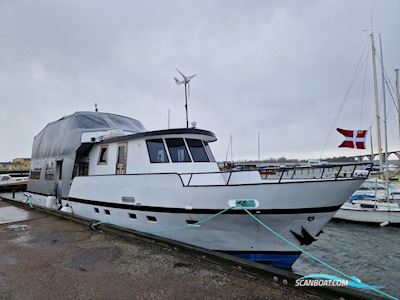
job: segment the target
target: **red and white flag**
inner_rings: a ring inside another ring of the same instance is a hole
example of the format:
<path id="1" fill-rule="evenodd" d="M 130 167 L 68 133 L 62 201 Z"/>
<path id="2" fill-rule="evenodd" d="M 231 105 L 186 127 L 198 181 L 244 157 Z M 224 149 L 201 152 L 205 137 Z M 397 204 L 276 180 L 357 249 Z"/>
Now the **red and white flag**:
<path id="1" fill-rule="evenodd" d="M 365 144 L 367 132 L 367 130 L 347 130 L 339 128 L 337 128 L 337 131 L 343 135 L 344 135 L 345 139 L 338 147 L 345 147 L 350 148 L 365 149 Z"/>

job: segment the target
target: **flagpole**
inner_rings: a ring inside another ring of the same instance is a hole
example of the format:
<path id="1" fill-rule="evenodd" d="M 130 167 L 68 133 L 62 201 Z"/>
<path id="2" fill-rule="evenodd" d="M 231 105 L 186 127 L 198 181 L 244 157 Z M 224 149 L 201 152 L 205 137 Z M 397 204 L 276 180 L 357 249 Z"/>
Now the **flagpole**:
<path id="1" fill-rule="evenodd" d="M 381 175 L 383 172 L 383 162 L 381 136 L 380 118 L 379 107 L 378 85 L 377 81 L 376 66 L 376 50 L 374 42 L 374 36 L 372 31 L 369 38 L 371 39 L 372 57 L 373 76 L 374 84 L 375 103 L 376 115 L 377 139 L 378 145 L 378 149 L 380 165 L 380 169 Z"/>

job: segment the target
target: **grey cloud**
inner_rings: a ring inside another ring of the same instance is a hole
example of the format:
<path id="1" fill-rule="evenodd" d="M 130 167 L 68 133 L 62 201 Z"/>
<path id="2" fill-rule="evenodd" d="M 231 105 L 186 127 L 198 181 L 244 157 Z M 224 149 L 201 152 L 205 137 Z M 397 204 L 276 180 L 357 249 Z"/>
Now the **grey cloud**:
<path id="1" fill-rule="evenodd" d="M 19 156 L 29 156 L 33 137 L 48 122 L 78 110 L 92 110 L 94 102 L 98 102 L 101 110 L 128 115 L 141 120 L 150 130 L 167 126 L 167 110 L 171 109 L 173 127 L 184 126 L 183 90 L 172 81 L 176 65 L 188 74 L 198 73 L 191 86 L 190 115 L 201 127 L 214 131 L 221 140 L 214 146 L 217 158 L 224 159 L 230 133 L 234 135 L 234 152 L 236 158 L 255 158 L 257 154 L 257 131 L 261 132 L 263 157 L 279 156 L 304 157 L 318 156 L 337 110 L 343 98 L 361 51 L 367 40 L 367 35 L 362 30 L 369 27 L 372 14 L 376 30 L 382 32 L 386 65 L 389 74 L 399 64 L 400 5 L 396 0 L 380 3 L 373 1 L 106 1 L 1 1 L 0 6 L 0 122 L 2 129 L 2 139 L 8 142 L 0 148 L 0 161 Z M 360 77 L 336 125 L 356 129 L 359 125 L 363 73 Z M 363 112 L 364 127 L 374 123 L 371 76 L 369 68 Z M 393 148 L 400 148 L 393 105 L 389 103 L 391 144 Z M 350 154 L 354 152 L 335 148 L 341 137 L 333 133 L 325 155 Z"/>

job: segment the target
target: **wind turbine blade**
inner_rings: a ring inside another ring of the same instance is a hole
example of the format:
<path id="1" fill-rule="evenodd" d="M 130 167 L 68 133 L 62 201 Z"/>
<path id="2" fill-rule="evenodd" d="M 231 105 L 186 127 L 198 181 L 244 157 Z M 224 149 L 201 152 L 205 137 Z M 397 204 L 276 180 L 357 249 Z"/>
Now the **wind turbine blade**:
<path id="1" fill-rule="evenodd" d="M 187 77 L 187 81 L 189 81 L 197 75 L 198 74 L 193 74 L 195 75 L 189 76 Z"/>
<path id="2" fill-rule="evenodd" d="M 189 83 L 187 84 L 188 88 L 188 99 L 190 99 L 190 84 Z"/>
<path id="3" fill-rule="evenodd" d="M 178 80 L 175 76 L 174 79 L 177 85 L 183 84 L 185 82 L 183 81 Z"/>
<path id="4" fill-rule="evenodd" d="M 184 81 L 187 81 L 187 77 L 177 68 L 176 69 L 184 79 Z"/>

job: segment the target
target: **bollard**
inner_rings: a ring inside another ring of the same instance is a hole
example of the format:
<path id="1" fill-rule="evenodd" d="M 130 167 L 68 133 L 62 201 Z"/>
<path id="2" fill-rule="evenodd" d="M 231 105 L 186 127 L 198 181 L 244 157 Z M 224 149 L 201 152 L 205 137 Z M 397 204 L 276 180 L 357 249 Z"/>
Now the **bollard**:
<path id="1" fill-rule="evenodd" d="M 12 196 L 14 200 L 15 198 L 15 190 L 12 190 Z"/>

